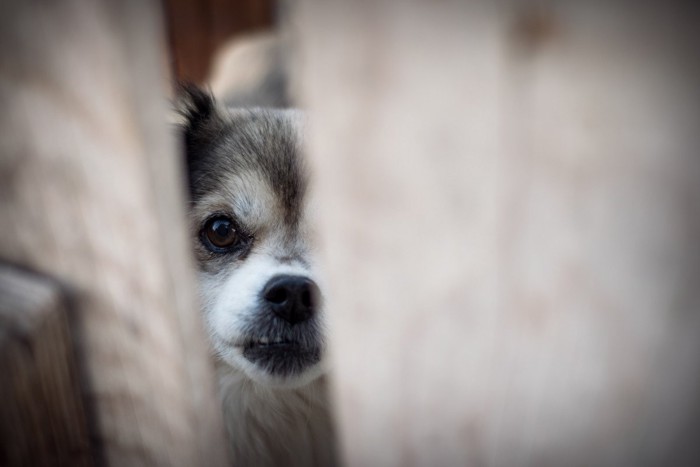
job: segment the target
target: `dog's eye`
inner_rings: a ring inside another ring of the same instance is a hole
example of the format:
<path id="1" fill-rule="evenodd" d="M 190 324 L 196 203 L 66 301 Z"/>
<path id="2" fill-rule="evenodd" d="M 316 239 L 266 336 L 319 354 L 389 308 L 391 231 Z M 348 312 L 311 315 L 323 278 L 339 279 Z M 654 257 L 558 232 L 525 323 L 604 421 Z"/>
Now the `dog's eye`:
<path id="1" fill-rule="evenodd" d="M 218 216 L 207 221 L 202 231 L 202 234 L 204 241 L 216 249 L 220 249 L 221 250 L 230 248 L 238 242 L 239 236 L 236 230 L 233 222 L 230 218 L 223 216 Z"/>

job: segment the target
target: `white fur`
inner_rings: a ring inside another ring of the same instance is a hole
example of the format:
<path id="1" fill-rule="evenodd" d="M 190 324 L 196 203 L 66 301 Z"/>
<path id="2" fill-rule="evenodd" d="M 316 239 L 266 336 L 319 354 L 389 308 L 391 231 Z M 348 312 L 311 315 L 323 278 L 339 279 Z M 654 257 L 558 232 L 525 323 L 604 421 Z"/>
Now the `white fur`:
<path id="1" fill-rule="evenodd" d="M 256 383 L 281 388 L 295 388 L 308 384 L 323 373 L 323 362 L 318 363 L 297 377 L 287 377 L 283 378 L 271 375 L 246 359 L 242 354 L 242 346 L 245 336 L 242 332 L 243 320 L 249 315 L 254 313 L 260 292 L 268 281 L 274 276 L 283 274 L 304 276 L 313 278 L 308 269 L 298 264 L 281 263 L 273 259 L 270 255 L 257 253 L 246 259 L 241 266 L 233 270 L 226 276 L 217 275 L 213 277 L 203 273 L 200 277 L 200 289 L 204 306 L 206 326 L 213 346 L 217 356 L 232 367 L 239 370 Z M 274 341 L 274 336 L 269 337 Z"/>

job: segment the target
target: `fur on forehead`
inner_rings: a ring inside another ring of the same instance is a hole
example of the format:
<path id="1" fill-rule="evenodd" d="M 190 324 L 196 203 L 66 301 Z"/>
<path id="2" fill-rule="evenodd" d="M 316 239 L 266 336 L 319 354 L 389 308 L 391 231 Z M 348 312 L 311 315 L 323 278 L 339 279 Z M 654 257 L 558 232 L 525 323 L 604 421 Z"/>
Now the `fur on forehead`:
<path id="1" fill-rule="evenodd" d="M 231 179 L 244 174 L 256 174 L 259 179 L 267 183 L 282 207 L 285 222 L 294 224 L 298 221 L 307 185 L 307 172 L 301 156 L 302 133 L 304 122 L 303 114 L 297 110 L 265 109 L 260 108 L 244 109 L 229 109 L 219 106 L 213 95 L 191 86 L 185 88 L 179 104 L 179 110 L 184 119 L 182 126 L 187 160 L 190 195 L 193 203 L 214 192 L 228 191 L 225 186 Z"/>

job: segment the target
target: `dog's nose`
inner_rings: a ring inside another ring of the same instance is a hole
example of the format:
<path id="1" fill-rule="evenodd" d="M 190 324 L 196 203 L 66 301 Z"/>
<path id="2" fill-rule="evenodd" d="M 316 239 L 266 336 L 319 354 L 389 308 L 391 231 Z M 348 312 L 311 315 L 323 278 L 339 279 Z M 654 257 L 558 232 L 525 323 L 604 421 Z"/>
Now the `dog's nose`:
<path id="1" fill-rule="evenodd" d="M 262 295 L 265 301 L 276 315 L 282 318 L 291 324 L 295 324 L 308 320 L 314 314 L 319 295 L 319 288 L 312 280 L 303 276 L 281 275 L 276 276 L 269 280 L 264 289 Z"/>

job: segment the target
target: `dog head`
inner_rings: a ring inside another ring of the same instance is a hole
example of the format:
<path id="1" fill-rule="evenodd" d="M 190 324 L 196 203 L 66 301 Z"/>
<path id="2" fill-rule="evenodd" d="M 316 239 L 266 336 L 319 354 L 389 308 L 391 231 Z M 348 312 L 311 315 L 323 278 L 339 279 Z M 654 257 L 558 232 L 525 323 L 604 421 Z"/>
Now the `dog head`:
<path id="1" fill-rule="evenodd" d="M 295 387 L 309 383 L 323 372 L 322 296 L 312 268 L 309 221 L 306 204 L 307 174 L 300 152 L 303 115 L 297 110 L 248 109 L 230 110 L 218 106 L 211 95 L 196 89 L 187 89 L 181 110 L 185 120 L 183 128 L 188 165 L 191 233 L 198 265 L 199 287 L 206 328 L 214 351 L 221 360 L 259 383 L 276 386 Z"/>

